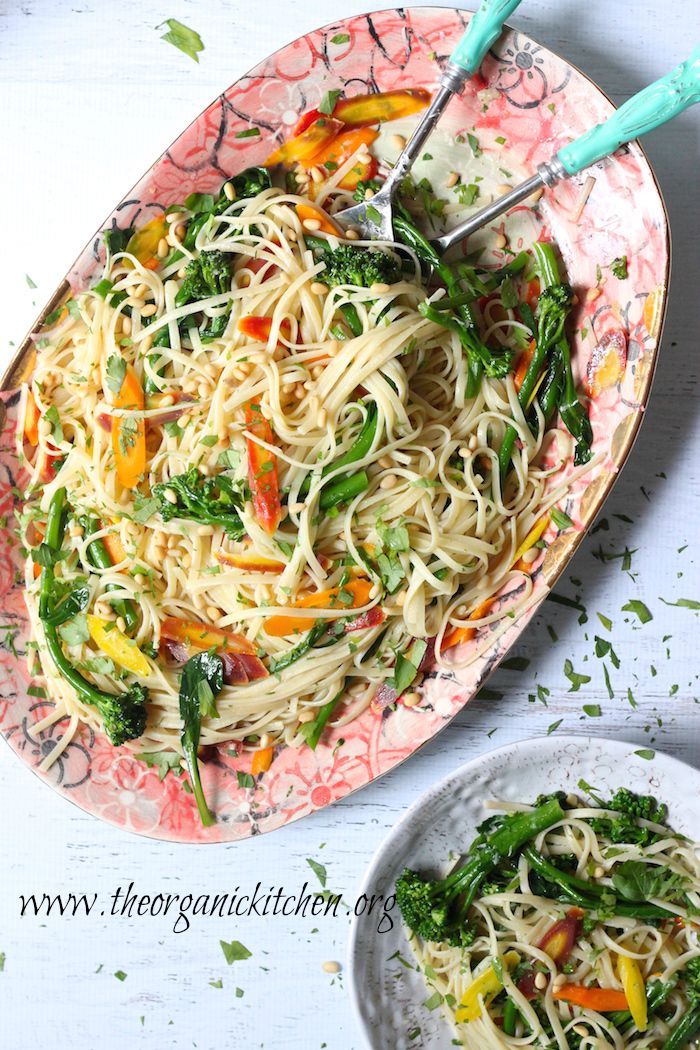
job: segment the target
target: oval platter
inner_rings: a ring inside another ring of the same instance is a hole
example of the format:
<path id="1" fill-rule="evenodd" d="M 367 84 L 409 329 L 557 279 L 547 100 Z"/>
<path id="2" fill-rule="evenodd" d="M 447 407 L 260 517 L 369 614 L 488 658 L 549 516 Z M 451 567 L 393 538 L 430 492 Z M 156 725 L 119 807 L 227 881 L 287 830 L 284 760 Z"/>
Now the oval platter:
<path id="1" fill-rule="evenodd" d="M 231 756 L 223 746 L 203 770 L 204 785 L 218 822 L 204 829 L 181 777 L 164 777 L 87 728 L 68 745 L 43 777 L 50 786 L 90 813 L 127 830 L 166 840 L 197 842 L 229 841 L 276 829 L 350 794 L 402 762 L 443 728 L 475 693 L 517 638 L 573 554 L 606 497 L 633 443 L 650 390 L 665 307 L 670 252 L 667 216 L 655 179 L 640 147 L 634 143 L 612 159 L 546 193 L 536 210 L 526 209 L 527 237 L 518 248 L 544 235 L 557 240 L 573 287 L 584 290 L 574 318 L 574 370 L 580 382 L 600 341 L 609 333 L 624 330 L 628 347 L 624 371 L 589 404 L 597 463 L 569 489 L 565 510 L 576 526 L 559 537 L 550 527 L 547 551 L 535 565 L 533 603 L 505 632 L 484 628 L 471 643 L 473 659 L 462 671 L 427 675 L 423 704 L 411 710 L 400 705 L 378 717 L 370 709 L 340 732 L 329 732 L 317 749 L 278 749 L 270 769 L 256 778 L 254 787 L 239 787 L 237 772 L 250 772 L 250 755 Z M 471 14 L 441 7 L 385 10 L 339 21 L 297 39 L 259 64 L 222 94 L 174 142 L 108 216 L 102 227 L 141 225 L 190 192 L 218 190 L 224 178 L 261 161 L 288 136 L 299 113 L 318 104 L 326 90 L 339 88 L 350 95 L 416 85 L 432 87 Z M 444 122 L 448 133 L 475 131 L 482 149 L 523 175 L 612 111 L 612 104 L 584 74 L 519 32 L 507 30 L 482 65 L 483 82 L 453 101 Z M 3 425 L 0 443 L 0 590 L 5 622 L 0 637 L 0 731 L 20 759 L 35 770 L 61 741 L 65 722 L 36 733 L 31 729 L 49 713 L 53 701 L 34 689 L 26 668 L 27 627 L 19 569 L 22 560 L 12 523 L 22 484 L 21 467 L 13 450 L 20 382 L 31 375 L 36 347 L 30 335 L 19 349 L 2 382 Z M 87 285 L 100 265 L 101 236 L 94 235 L 46 306 L 37 324 L 71 292 Z M 609 262 L 625 254 L 629 262 L 626 280 L 609 277 Z M 602 286 L 596 301 L 586 301 L 585 288 Z"/>

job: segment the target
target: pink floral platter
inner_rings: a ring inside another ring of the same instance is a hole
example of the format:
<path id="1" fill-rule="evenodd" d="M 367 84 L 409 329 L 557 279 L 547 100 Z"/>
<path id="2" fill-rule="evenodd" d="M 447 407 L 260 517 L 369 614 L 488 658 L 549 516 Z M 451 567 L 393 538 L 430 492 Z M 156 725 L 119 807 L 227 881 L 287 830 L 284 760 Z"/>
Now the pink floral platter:
<path id="1" fill-rule="evenodd" d="M 222 746 L 215 759 L 203 764 L 204 787 L 218 822 L 202 829 L 192 796 L 183 789 L 183 777 L 169 774 L 163 780 L 124 748 L 114 749 L 104 737 L 85 728 L 42 777 L 52 787 L 85 810 L 121 828 L 160 839 L 187 842 L 224 842 L 274 830 L 344 797 L 397 766 L 443 729 L 477 691 L 517 638 L 566 565 L 608 493 L 633 443 L 650 390 L 664 313 L 670 253 L 667 217 L 655 178 L 638 144 L 634 145 L 546 194 L 537 210 L 527 209 L 529 244 L 540 236 L 553 236 L 561 250 L 572 286 L 582 291 L 572 342 L 576 375 L 580 381 L 601 345 L 621 345 L 621 375 L 589 402 L 598 461 L 592 471 L 572 484 L 565 508 L 576 527 L 559 536 L 551 525 L 547 549 L 532 573 L 537 600 L 506 632 L 490 640 L 487 627 L 472 641 L 476 657 L 463 671 L 428 674 L 421 706 L 410 709 L 401 705 L 380 715 L 369 710 L 340 732 L 328 732 L 317 749 L 278 749 L 270 769 L 254 778 L 254 787 L 239 787 L 236 771 L 250 772 L 251 755 L 230 757 Z M 303 36 L 266 59 L 222 94 L 191 124 L 116 207 L 105 224 L 138 225 L 191 192 L 217 190 L 224 178 L 265 159 L 275 144 L 287 138 L 298 114 L 317 104 L 328 88 L 340 88 L 349 94 L 419 85 L 432 86 L 471 15 L 443 7 L 387 10 L 342 20 Z M 504 151 L 496 139 L 506 137 L 509 163 L 528 173 L 568 141 L 611 113 L 611 103 L 582 73 L 520 32 L 508 30 L 481 67 L 485 84 L 468 86 L 462 98 L 453 102 L 446 120 L 449 132 L 474 129 L 483 152 Z M 0 445 L 0 585 L 5 629 L 0 635 L 0 731 L 19 758 L 34 770 L 58 743 L 67 725 L 62 721 L 35 735 L 30 729 L 50 712 L 52 700 L 33 695 L 24 657 L 28 629 L 19 570 L 21 556 L 13 529 L 13 511 L 23 479 L 14 449 L 19 383 L 32 372 L 35 345 L 29 336 L 2 381 L 3 430 Z M 101 240 L 94 237 L 42 313 L 42 319 L 72 288 L 84 287 L 98 265 Z M 625 254 L 629 262 L 627 279 L 601 278 L 598 268 Z M 584 291 L 598 285 L 602 292 L 593 302 Z M 582 210 L 582 188 L 591 189 L 590 175 L 596 180 Z M 252 127 L 260 134 L 236 137 Z"/>

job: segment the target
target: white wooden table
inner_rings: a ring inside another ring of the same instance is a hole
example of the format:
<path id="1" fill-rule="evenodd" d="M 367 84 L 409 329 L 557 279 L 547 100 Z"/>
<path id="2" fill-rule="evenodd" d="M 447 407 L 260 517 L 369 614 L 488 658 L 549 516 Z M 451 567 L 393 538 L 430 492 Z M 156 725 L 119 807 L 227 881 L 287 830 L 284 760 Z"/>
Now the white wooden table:
<path id="1" fill-rule="evenodd" d="M 516 650 L 531 661 L 525 671 L 501 670 L 488 685 L 503 696 L 476 701 L 432 744 L 383 780 L 329 809 L 273 835 L 224 848 L 175 847 L 129 836 L 88 817 L 51 792 L 4 748 L 0 749 L 1 878 L 0 951 L 7 957 L 0 978 L 0 1047 L 29 1050 L 43 1045 L 80 1050 L 250 1047 L 349 1050 L 360 1047 L 342 980 L 321 971 L 324 960 L 344 960 L 347 919 L 195 919 L 188 932 L 175 934 L 165 918 L 19 918 L 19 894 L 96 893 L 109 905 L 109 894 L 133 881 L 139 893 L 204 893 L 273 885 L 292 893 L 314 878 L 307 857 L 326 864 L 329 886 L 353 899 L 363 869 L 388 828 L 425 787 L 482 751 L 517 738 L 542 734 L 561 719 L 561 730 L 596 732 L 667 750 L 698 765 L 700 705 L 698 614 L 660 601 L 700 597 L 697 544 L 700 509 L 700 423 L 697 410 L 700 317 L 698 284 L 700 109 L 651 137 L 647 146 L 669 206 L 674 238 L 674 276 L 664 344 L 646 425 L 604 514 L 607 524 L 587 540 L 558 591 L 581 598 L 590 619 L 582 627 L 574 610 L 548 602 Z M 8 356 L 78 251 L 110 206 L 184 126 L 218 93 L 255 62 L 293 37 L 345 13 L 360 13 L 368 4 L 352 0 L 330 6 L 320 0 L 267 0 L 262 4 L 173 0 L 165 5 L 124 0 L 24 0 L 0 6 L 0 90 L 3 134 L 0 237 L 1 353 Z M 611 5 L 607 0 L 527 0 L 511 21 L 581 66 L 619 102 L 687 56 L 700 29 L 694 0 L 662 4 Z M 154 26 L 165 17 L 177 17 L 200 32 L 207 47 L 198 65 L 160 40 Z M 604 632 L 595 612 L 613 619 L 612 640 L 622 666 L 611 674 L 615 698 L 609 700 L 593 637 Z M 244 942 L 253 957 L 227 966 L 218 940 Z M 631 598 L 643 599 L 655 618 L 642 627 L 620 608 Z M 595 552 L 621 550 L 634 547 L 631 574 L 621 570 L 621 559 L 601 561 Z M 573 693 L 563 672 L 566 658 L 592 681 Z M 539 684 L 549 690 L 544 702 L 527 702 Z M 583 705 L 600 704 L 601 718 L 584 715 Z"/>

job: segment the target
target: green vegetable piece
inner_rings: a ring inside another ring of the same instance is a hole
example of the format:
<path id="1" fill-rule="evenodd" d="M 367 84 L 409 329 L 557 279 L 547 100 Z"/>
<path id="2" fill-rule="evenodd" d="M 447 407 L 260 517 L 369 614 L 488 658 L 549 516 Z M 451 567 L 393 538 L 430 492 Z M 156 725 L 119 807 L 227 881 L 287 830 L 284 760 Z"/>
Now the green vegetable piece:
<path id="1" fill-rule="evenodd" d="M 223 473 L 208 478 L 200 474 L 196 467 L 192 467 L 187 471 L 153 487 L 153 497 L 158 500 L 161 515 L 166 522 L 177 518 L 193 520 L 204 524 L 221 525 L 232 539 L 240 540 L 246 535 L 239 513 L 243 506 L 245 495 L 245 481 L 235 481 Z M 174 493 L 177 498 L 174 504 L 165 495 L 169 492 Z"/>
<path id="2" fill-rule="evenodd" d="M 199 64 L 199 55 L 204 49 L 204 45 L 199 34 L 176 19 L 170 17 L 159 24 L 155 29 L 160 29 L 164 25 L 168 25 L 168 31 L 161 36 L 161 38 L 180 50 Z"/>
<path id="3" fill-rule="evenodd" d="M 39 601 L 39 615 L 43 622 L 46 645 L 51 659 L 58 672 L 75 690 L 81 700 L 96 707 L 101 715 L 107 735 L 115 747 L 142 735 L 145 728 L 147 693 L 146 689 L 138 683 L 131 686 L 123 693 L 116 695 L 104 692 L 85 679 L 68 660 L 63 650 L 56 625 L 48 621 L 55 612 L 56 581 L 53 561 L 42 565 Z M 61 487 L 56 490 L 49 506 L 44 544 L 55 556 L 60 554 L 66 526 L 66 489 Z"/>
<path id="4" fill-rule="evenodd" d="M 185 763 L 203 826 L 210 826 L 216 821 L 208 807 L 202 787 L 197 754 L 201 732 L 201 723 L 204 712 L 202 708 L 203 697 L 207 708 L 209 696 L 216 698 L 223 685 L 223 663 L 220 657 L 213 653 L 201 652 L 190 658 L 184 666 L 180 685 L 179 704 L 182 727 L 180 737 Z"/>

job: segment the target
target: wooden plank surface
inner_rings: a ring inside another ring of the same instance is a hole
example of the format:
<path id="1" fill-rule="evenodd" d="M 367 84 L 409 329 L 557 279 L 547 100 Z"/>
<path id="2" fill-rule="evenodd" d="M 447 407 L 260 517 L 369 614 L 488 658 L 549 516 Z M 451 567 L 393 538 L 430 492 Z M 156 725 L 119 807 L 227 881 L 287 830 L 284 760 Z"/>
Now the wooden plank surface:
<path id="1" fill-rule="evenodd" d="M 698 284 L 700 111 L 690 112 L 649 139 L 648 151 L 669 205 L 674 241 L 674 275 L 663 349 L 646 424 L 604 514 L 609 527 L 588 538 L 558 590 L 586 606 L 589 622 L 579 625 L 577 611 L 550 602 L 527 631 L 516 653 L 530 661 L 525 671 L 500 670 L 489 684 L 492 698 L 475 700 L 433 744 L 374 786 L 277 834 L 226 848 L 176 847 L 131 837 L 87 817 L 48 790 L 4 748 L 0 749 L 1 862 L 0 951 L 7 957 L 0 979 L 0 1046 L 21 1050 L 47 1045 L 75 1050 L 216 1050 L 237 1045 L 292 1050 L 360 1048 L 343 983 L 320 969 L 324 960 L 343 960 L 348 919 L 342 910 L 336 919 L 195 918 L 186 932 L 174 933 L 170 919 L 101 916 L 117 887 L 134 883 L 139 893 L 250 892 L 258 882 L 293 893 L 315 880 L 308 857 L 326 865 L 329 887 L 354 901 L 363 869 L 386 831 L 420 792 L 470 758 L 501 743 L 554 730 L 599 733 L 658 747 L 698 765 L 700 703 L 698 613 L 661 602 L 700 597 L 697 545 L 700 510 L 700 427 L 697 410 L 700 315 Z M 366 3 L 327 6 L 319 0 L 268 0 L 262 5 L 175 0 L 165 7 L 128 0 L 28 0 L 0 7 L 0 91 L 3 129 L 0 348 L 3 363 L 108 207 L 174 137 L 214 96 L 265 54 L 335 16 L 363 11 Z M 614 5 L 594 0 L 583 7 L 568 0 L 527 0 L 511 21 L 578 64 L 619 102 L 684 58 L 699 30 L 695 3 Z M 90 918 L 19 918 L 19 894 L 72 892 L 99 896 Z M 154 27 L 163 17 L 177 17 L 200 32 L 207 47 L 198 66 L 161 41 Z M 615 696 L 608 700 L 601 663 L 594 654 L 594 635 L 611 638 L 621 666 L 610 673 Z M 253 957 L 227 966 L 218 941 L 241 940 Z M 645 602 L 655 618 L 643 626 L 620 608 L 634 597 Z M 566 658 L 592 680 L 573 693 L 563 668 Z M 621 560 L 601 560 L 597 550 L 617 552 L 634 547 L 631 572 L 622 571 Z M 601 705 L 601 718 L 585 715 L 582 705 Z M 609 636 L 595 613 L 614 620 Z M 540 684 L 550 693 L 529 702 Z"/>

